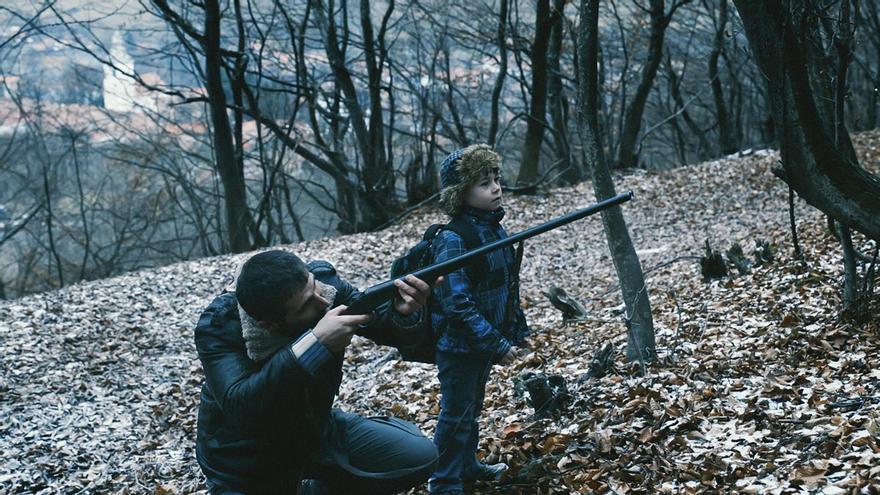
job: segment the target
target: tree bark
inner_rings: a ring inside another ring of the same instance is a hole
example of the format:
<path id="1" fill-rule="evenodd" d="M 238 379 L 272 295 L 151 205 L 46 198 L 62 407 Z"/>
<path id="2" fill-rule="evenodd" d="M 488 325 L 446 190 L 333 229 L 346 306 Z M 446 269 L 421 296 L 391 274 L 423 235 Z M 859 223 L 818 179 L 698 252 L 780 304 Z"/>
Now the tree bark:
<path id="1" fill-rule="evenodd" d="M 643 272 L 620 207 L 616 206 L 602 212 L 604 231 L 621 287 L 625 304 L 629 334 L 627 357 L 630 361 L 649 362 L 656 360 L 656 348 L 650 302 Z M 578 96 L 578 121 L 581 140 L 583 144 L 584 162 L 590 167 L 596 199 L 603 200 L 616 195 L 614 184 L 602 151 L 602 140 L 598 130 L 598 79 L 597 70 L 598 36 L 598 0 L 581 0 L 581 24 L 579 29 L 578 46 L 580 69 Z"/>

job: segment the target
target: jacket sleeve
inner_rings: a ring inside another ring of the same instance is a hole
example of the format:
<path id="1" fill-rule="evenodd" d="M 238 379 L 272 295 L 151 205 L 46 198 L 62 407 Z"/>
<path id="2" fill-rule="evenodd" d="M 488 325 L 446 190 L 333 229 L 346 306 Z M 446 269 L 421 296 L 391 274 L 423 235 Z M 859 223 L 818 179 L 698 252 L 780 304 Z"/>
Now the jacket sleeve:
<path id="1" fill-rule="evenodd" d="M 195 341 L 207 385 L 226 418 L 243 430 L 259 434 L 271 434 L 273 424 L 277 425 L 279 421 L 289 421 L 302 413 L 307 386 L 314 378 L 297 360 L 288 344 L 284 346 L 265 361 L 257 364 L 248 357 L 242 340 L 239 319 L 231 313 L 238 311 L 237 303 L 232 295 L 221 295 L 202 314 L 195 330 Z"/>
<path id="2" fill-rule="evenodd" d="M 406 316 L 400 314 L 393 308 L 392 301 L 387 301 L 374 310 L 372 319 L 366 324 L 359 327 L 356 334 L 374 341 L 378 344 L 397 347 L 404 345 L 411 345 L 419 340 L 425 310 L 421 309 L 410 315 Z M 337 289 L 337 294 L 333 305 L 349 305 L 362 293 L 349 283 L 341 279 L 332 265 L 325 261 L 314 261 L 309 263 L 309 268 L 316 278 L 324 283 L 332 285 Z"/>
<path id="3" fill-rule="evenodd" d="M 469 333 L 477 351 L 493 355 L 496 361 L 505 355 L 512 345 L 480 312 L 475 301 L 472 290 L 472 284 L 467 273 L 466 269 L 462 268 L 447 275 L 440 286 L 440 304 L 445 317 L 451 325 L 466 329 Z M 433 242 L 434 263 L 442 262 L 462 254 L 466 251 L 463 239 L 454 232 L 444 230 Z"/>

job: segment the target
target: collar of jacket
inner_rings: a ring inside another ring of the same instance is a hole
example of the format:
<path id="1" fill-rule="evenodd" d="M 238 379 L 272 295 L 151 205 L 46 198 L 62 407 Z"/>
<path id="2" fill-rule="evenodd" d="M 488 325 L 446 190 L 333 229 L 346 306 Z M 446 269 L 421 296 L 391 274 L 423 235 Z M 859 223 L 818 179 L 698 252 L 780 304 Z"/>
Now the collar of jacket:
<path id="1" fill-rule="evenodd" d="M 498 224 L 505 217 L 505 210 L 501 207 L 494 210 L 486 210 L 468 206 L 464 206 L 461 213 L 463 217 L 471 219 L 476 223 L 491 224 Z"/>

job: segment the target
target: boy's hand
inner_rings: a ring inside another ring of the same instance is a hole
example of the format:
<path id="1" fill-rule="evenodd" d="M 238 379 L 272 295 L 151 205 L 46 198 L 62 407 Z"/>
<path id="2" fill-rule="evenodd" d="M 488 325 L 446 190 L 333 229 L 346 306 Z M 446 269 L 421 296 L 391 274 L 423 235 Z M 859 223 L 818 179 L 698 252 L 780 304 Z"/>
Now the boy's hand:
<path id="1" fill-rule="evenodd" d="M 319 321 L 312 331 L 316 338 L 331 352 L 340 352 L 345 349 L 350 342 L 357 326 L 368 322 L 372 318 L 372 314 L 364 315 L 343 315 L 341 314 L 348 306 L 341 305 L 329 310 Z"/>
<path id="2" fill-rule="evenodd" d="M 394 280 L 394 284 L 398 289 L 398 294 L 394 301 L 394 309 L 403 316 L 407 316 L 413 313 L 425 305 L 433 287 L 436 287 L 444 279 L 441 276 L 430 285 L 410 274 L 406 278 Z"/>
<path id="3" fill-rule="evenodd" d="M 498 363 L 505 366 L 512 364 L 518 355 L 512 346 L 507 352 L 501 359 Z"/>

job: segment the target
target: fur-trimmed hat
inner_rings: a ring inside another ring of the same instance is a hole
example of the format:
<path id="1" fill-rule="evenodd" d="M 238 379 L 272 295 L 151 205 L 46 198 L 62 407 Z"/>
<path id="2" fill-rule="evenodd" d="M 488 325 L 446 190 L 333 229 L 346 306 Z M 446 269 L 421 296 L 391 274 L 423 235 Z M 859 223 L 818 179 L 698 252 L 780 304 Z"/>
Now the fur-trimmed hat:
<path id="1" fill-rule="evenodd" d="M 440 206 L 449 216 L 456 216 L 461 210 L 464 200 L 464 195 L 468 187 L 476 183 L 485 175 L 493 170 L 500 174 L 501 158 L 486 144 L 477 144 L 453 151 L 442 163 L 440 169 Z"/>

